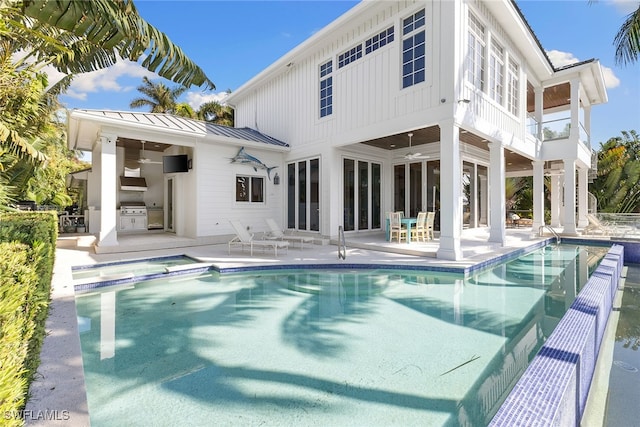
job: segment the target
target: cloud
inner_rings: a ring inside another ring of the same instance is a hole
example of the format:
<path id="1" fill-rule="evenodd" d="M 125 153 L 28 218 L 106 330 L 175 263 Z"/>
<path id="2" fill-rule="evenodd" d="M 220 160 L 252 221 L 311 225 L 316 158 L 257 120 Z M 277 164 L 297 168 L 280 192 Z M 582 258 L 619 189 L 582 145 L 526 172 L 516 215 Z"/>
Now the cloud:
<path id="1" fill-rule="evenodd" d="M 614 8 L 620 12 L 626 15 L 631 13 L 637 10 L 640 5 L 640 1 L 636 0 L 611 0 L 610 3 L 613 4 Z"/>
<path id="2" fill-rule="evenodd" d="M 227 92 L 213 93 L 207 94 L 200 92 L 195 92 L 191 91 L 184 94 L 187 103 L 193 108 L 197 110 L 201 105 L 207 102 L 217 102 L 224 105 L 224 101 L 229 94 Z"/>
<path id="3" fill-rule="evenodd" d="M 553 65 L 557 68 L 576 63 L 581 61 L 571 53 L 553 50 L 546 52 Z M 620 81 L 617 77 L 612 69 L 603 65 L 601 65 L 606 88 L 611 89 L 620 86 Z"/>
<path id="4" fill-rule="evenodd" d="M 83 100 L 87 98 L 87 93 L 104 92 L 125 92 L 133 90 L 136 87 L 129 85 L 122 85 L 121 80 L 127 78 L 134 78 L 141 79 L 144 75 L 151 79 L 156 79 L 160 77 L 156 74 L 150 72 L 137 63 L 126 60 L 121 60 L 110 67 L 95 71 L 76 75 L 71 85 L 65 95 L 74 98 Z"/>

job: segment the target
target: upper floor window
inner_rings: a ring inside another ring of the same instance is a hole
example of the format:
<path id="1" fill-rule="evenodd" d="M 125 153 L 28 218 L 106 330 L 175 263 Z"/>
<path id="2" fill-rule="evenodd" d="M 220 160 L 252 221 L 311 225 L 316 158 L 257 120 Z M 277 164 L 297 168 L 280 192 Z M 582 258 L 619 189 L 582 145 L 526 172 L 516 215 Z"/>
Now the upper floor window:
<path id="1" fill-rule="evenodd" d="M 426 50 L 425 29 L 425 10 L 423 9 L 413 15 L 403 20 L 402 60 L 402 87 L 405 88 L 416 84 L 425 81 L 425 56 Z"/>
<path id="2" fill-rule="evenodd" d="M 246 176 L 237 175 L 236 178 L 236 202 L 263 203 L 264 201 L 264 177 Z"/>
<path id="3" fill-rule="evenodd" d="M 319 75 L 320 83 L 320 117 L 324 117 L 332 114 L 332 60 L 320 65 Z"/>
<path id="4" fill-rule="evenodd" d="M 504 48 L 494 39 L 492 39 L 489 63 L 489 85 L 488 89 L 490 98 L 492 99 L 501 105 L 503 104 L 503 89 L 504 67 Z"/>
<path id="5" fill-rule="evenodd" d="M 369 54 L 378 49 L 394 41 L 394 27 L 392 26 L 378 34 L 369 39 L 365 41 L 365 54 Z"/>
<path id="6" fill-rule="evenodd" d="M 519 113 L 519 68 L 517 63 L 512 59 L 514 58 L 509 58 L 507 72 L 507 108 L 512 114 L 517 116 Z"/>
<path id="7" fill-rule="evenodd" d="M 468 81 L 478 89 L 484 90 L 485 71 L 484 67 L 485 55 L 485 28 L 475 16 L 469 13 L 468 36 L 468 41 L 466 61 L 466 76 Z"/>
<path id="8" fill-rule="evenodd" d="M 362 45 L 360 44 L 353 48 L 343 53 L 338 56 L 338 68 L 342 68 L 352 62 L 353 62 L 362 57 Z"/>

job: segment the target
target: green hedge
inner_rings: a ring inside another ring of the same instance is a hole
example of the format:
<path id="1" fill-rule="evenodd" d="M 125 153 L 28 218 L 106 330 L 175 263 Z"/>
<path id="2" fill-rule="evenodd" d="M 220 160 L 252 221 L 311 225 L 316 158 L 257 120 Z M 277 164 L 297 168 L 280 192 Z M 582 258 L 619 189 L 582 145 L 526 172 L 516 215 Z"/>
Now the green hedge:
<path id="1" fill-rule="evenodd" d="M 24 406 L 29 386 L 39 365 L 40 353 L 45 334 L 45 322 L 47 318 L 57 235 L 57 216 L 55 212 L 20 212 L 0 214 L 0 303 L 0 414 L 4 414 L 4 422 L 20 425 L 22 421 L 6 414 L 18 414 Z"/>

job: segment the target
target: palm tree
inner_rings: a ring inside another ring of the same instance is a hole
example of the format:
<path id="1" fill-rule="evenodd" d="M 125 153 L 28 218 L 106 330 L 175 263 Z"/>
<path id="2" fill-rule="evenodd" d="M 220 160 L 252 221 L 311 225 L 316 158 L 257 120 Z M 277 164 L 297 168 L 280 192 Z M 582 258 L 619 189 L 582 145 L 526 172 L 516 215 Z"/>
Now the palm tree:
<path id="1" fill-rule="evenodd" d="M 598 210 L 605 212 L 617 212 L 621 213 L 640 212 L 640 136 L 634 130 L 627 132 L 622 130 L 622 137 L 613 137 L 603 144 L 598 153 L 598 176 L 591 185 L 591 191 L 596 197 L 598 201 Z"/>
<path id="2" fill-rule="evenodd" d="M 130 102 L 130 108 L 150 107 L 150 113 L 175 113 L 177 102 L 177 98 L 183 94 L 187 88 L 183 86 L 177 86 L 173 88 L 168 87 L 162 83 L 154 83 L 145 76 L 143 79 L 143 84 L 137 87 L 137 90 L 142 93 L 145 97 L 136 98 Z"/>
<path id="3" fill-rule="evenodd" d="M 623 65 L 630 64 L 638 60 L 638 55 L 640 52 L 640 4 L 637 10 L 628 15 L 614 38 L 615 54 L 616 63 Z"/>
<path id="4" fill-rule="evenodd" d="M 227 105 L 223 105 L 216 101 L 211 101 L 201 105 L 197 112 L 197 116 L 199 119 L 217 124 L 228 126 L 233 126 L 234 120 L 233 109 Z"/>

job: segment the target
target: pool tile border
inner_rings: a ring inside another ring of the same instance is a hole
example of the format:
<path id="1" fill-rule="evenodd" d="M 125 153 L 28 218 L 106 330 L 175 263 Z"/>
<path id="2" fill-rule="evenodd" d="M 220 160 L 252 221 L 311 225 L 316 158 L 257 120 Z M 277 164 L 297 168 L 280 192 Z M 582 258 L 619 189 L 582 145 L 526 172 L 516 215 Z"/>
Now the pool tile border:
<path id="1" fill-rule="evenodd" d="M 600 347 L 610 312 L 612 308 L 614 296 L 619 284 L 624 262 L 624 246 L 614 244 L 594 272 L 548 339 L 505 400 L 489 425 L 495 427 L 569 425 L 579 425 L 586 403 Z"/>

